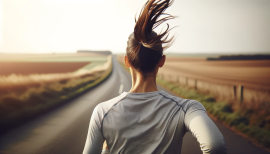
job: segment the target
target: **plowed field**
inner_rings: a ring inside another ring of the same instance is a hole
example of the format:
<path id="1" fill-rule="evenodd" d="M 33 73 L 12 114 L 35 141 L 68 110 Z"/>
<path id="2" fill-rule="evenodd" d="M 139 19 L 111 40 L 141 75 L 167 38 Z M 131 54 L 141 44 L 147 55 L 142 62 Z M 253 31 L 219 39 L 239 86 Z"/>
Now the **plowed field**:
<path id="1" fill-rule="evenodd" d="M 187 58 L 167 57 L 164 67 L 161 68 L 159 72 L 165 75 L 170 75 L 175 77 L 195 79 L 203 81 L 207 81 L 217 83 L 235 85 L 243 85 L 247 87 L 253 88 L 266 89 L 270 89 L 270 60 L 249 60 L 217 61 L 207 61 L 202 58 Z"/>
<path id="2" fill-rule="evenodd" d="M 101 55 L 102 54 L 88 53 L 75 53 L 73 54 L 0 54 L 0 76 L 7 76 L 11 74 L 20 74 L 22 75 L 39 74 L 62 73 L 73 72 L 83 67 L 91 68 L 96 65 L 101 64 L 107 61 L 107 56 Z"/>
<path id="3" fill-rule="evenodd" d="M 7 76 L 11 74 L 19 74 L 23 75 L 36 74 L 41 74 L 58 73 L 62 73 L 71 72 L 75 71 L 88 64 L 90 63 L 88 62 L 0 62 L 0 76 Z"/>

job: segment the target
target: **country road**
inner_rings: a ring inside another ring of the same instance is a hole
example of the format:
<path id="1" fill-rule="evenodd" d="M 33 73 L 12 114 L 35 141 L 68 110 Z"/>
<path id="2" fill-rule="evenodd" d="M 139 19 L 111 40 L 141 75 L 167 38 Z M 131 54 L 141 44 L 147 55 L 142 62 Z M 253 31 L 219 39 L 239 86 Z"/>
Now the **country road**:
<path id="1" fill-rule="evenodd" d="M 99 103 L 115 97 L 124 91 L 129 91 L 131 84 L 131 78 L 129 73 L 125 71 L 117 61 L 115 55 L 113 58 L 113 70 L 108 79 L 95 88 L 74 100 L 58 108 L 23 125 L 10 131 L 4 135 L 0 137 L 0 154 L 81 154 L 83 150 L 86 138 L 90 117 L 95 106 Z M 219 122 L 215 122 L 225 138 L 228 150 L 228 154 L 267 154 L 269 153 L 255 146 L 245 139 L 224 126 Z M 187 133 L 184 138 L 182 149 L 182 154 L 199 154 L 201 153 L 199 145 L 194 137 L 189 133 Z M 166 89 L 158 86 L 159 89 L 169 93 Z"/>

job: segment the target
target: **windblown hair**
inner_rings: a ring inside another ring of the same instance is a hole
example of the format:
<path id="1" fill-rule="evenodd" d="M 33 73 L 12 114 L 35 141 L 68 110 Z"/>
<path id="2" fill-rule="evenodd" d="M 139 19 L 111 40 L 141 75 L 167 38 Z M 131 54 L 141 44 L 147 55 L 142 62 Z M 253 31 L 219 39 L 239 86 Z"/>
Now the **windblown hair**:
<path id="1" fill-rule="evenodd" d="M 171 46 L 174 37 L 168 38 L 170 29 L 167 23 L 167 29 L 162 33 L 158 34 L 152 30 L 154 29 L 166 21 L 175 18 L 172 15 L 164 13 L 167 8 L 173 4 L 173 0 L 148 0 L 143 7 L 137 20 L 135 19 L 135 23 L 134 32 L 129 36 L 127 44 L 126 54 L 130 63 L 135 69 L 144 74 L 153 71 L 158 63 L 163 54 L 163 50 L 164 50 Z M 162 18 L 159 17 L 162 15 L 166 16 Z"/>

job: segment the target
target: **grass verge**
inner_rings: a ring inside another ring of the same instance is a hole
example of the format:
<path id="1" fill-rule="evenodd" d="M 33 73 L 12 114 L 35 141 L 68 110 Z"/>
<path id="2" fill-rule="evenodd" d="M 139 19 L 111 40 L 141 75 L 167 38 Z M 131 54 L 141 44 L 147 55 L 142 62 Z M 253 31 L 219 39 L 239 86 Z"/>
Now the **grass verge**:
<path id="1" fill-rule="evenodd" d="M 210 116 L 220 121 L 228 127 L 234 130 L 239 134 L 249 139 L 256 145 L 260 147 L 262 147 L 269 152 L 270 152 L 270 130 L 257 126 L 253 126 L 249 124 L 250 119 L 244 116 L 238 111 L 234 111 L 229 103 L 225 102 L 217 102 L 215 98 L 209 95 L 201 94 L 196 91 L 197 90 L 187 88 L 182 86 L 177 83 L 169 82 L 157 77 L 157 83 L 176 94 L 177 95 L 182 97 L 183 98 L 193 99 L 198 101 L 202 103 Z"/>

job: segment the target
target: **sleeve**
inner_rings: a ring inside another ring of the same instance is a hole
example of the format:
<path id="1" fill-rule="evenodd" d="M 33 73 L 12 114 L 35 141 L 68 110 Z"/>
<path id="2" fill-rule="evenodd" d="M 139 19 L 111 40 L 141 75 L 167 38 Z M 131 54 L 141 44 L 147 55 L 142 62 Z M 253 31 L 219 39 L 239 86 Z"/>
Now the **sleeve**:
<path id="1" fill-rule="evenodd" d="M 103 149 L 101 154 L 109 154 L 109 150 L 107 149 Z"/>
<path id="2" fill-rule="evenodd" d="M 186 108 L 185 123 L 185 125 L 188 131 L 191 131 L 192 135 L 197 138 L 197 140 L 199 143 L 203 154 L 227 154 L 227 150 L 225 141 L 222 134 L 214 123 L 208 116 L 204 107 L 200 102 L 194 100 L 189 102 Z"/>
<path id="3" fill-rule="evenodd" d="M 99 104 L 98 106 L 96 106 L 92 114 L 89 126 L 86 142 L 84 147 L 83 154 L 101 154 L 104 141 L 104 139 L 101 130 L 101 118 L 99 118 L 98 111 L 100 107 L 99 108 Z"/>

